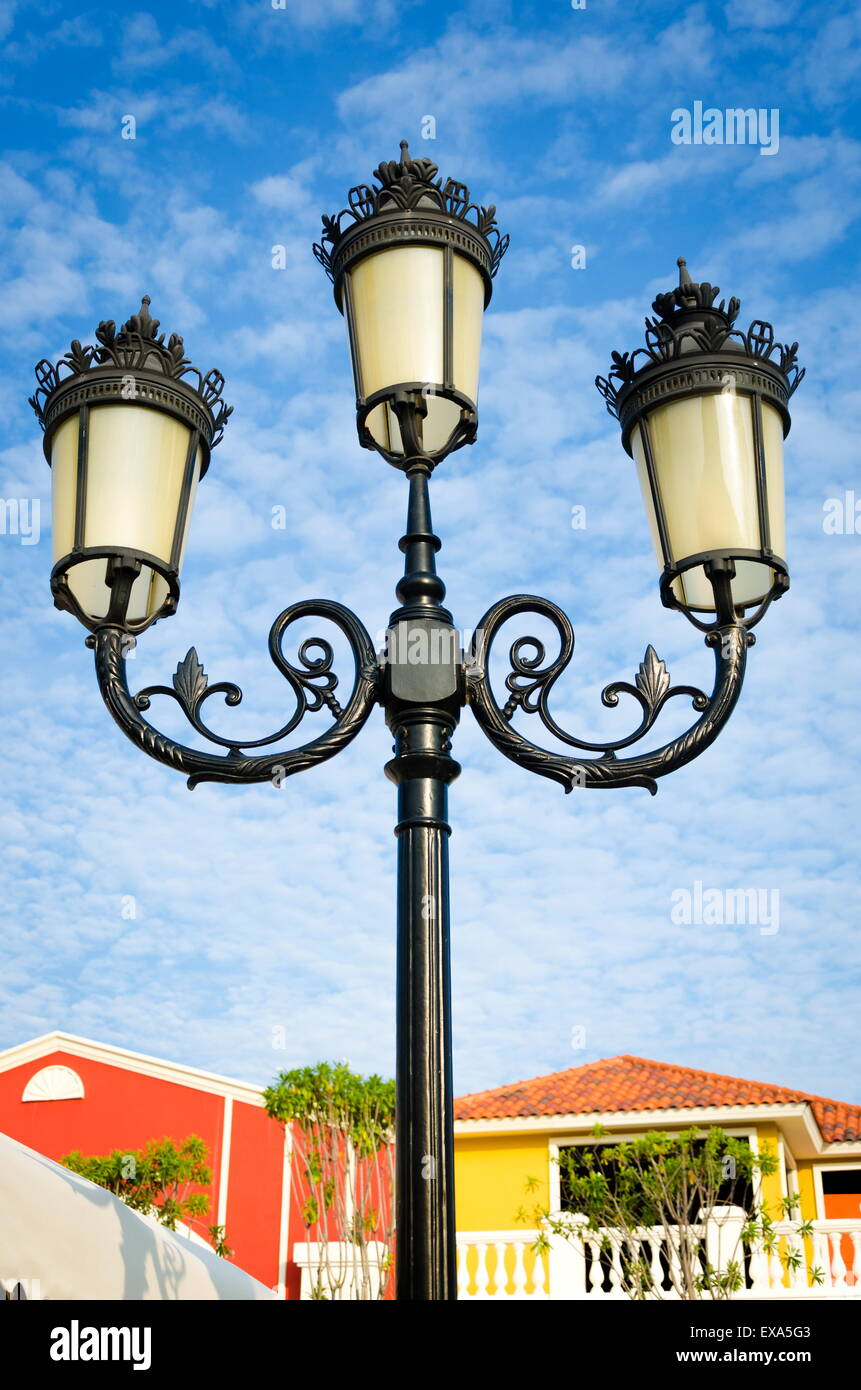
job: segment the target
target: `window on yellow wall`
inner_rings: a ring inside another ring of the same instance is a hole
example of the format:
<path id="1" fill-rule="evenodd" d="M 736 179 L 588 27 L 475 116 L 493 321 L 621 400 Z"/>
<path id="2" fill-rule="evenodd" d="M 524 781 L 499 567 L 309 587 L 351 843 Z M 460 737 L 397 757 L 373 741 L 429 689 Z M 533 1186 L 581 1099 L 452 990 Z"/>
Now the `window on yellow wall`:
<path id="1" fill-rule="evenodd" d="M 565 1146 L 566 1159 L 560 1166 L 560 1196 L 562 1210 L 576 1213 L 576 1207 L 571 1197 L 571 1179 L 592 1172 L 601 1172 L 605 1177 L 612 1193 L 615 1189 L 617 1174 L 616 1164 L 609 1152 L 620 1139 L 614 1138 L 596 1144 Z M 754 1198 L 751 1182 L 739 1175 L 725 1179 L 718 1191 L 716 1205 L 731 1205 L 740 1207 L 750 1214 L 753 1210 Z M 669 1265 L 664 1247 L 666 1237 L 655 1227 L 655 1240 L 643 1242 L 647 1248 L 641 1252 L 647 1258 L 652 1258 L 654 1244 L 661 1266 L 663 1292 L 669 1292 L 672 1287 Z M 612 1251 L 604 1249 L 597 1251 L 602 1275 L 601 1288 L 606 1293 L 612 1292 Z M 750 1251 L 745 1249 L 743 1261 L 746 1287 L 751 1287 Z M 644 1205 L 641 1221 L 643 1225 L 649 1225 L 649 1217 Z M 696 1223 L 697 1214 L 692 1208 L 688 1218 Z M 608 1157 L 602 1160 L 602 1151 L 607 1151 Z M 700 1254 L 705 1257 L 704 1243 Z M 591 1166 L 587 1154 L 592 1156 Z"/>
<path id="2" fill-rule="evenodd" d="M 600 1171 L 605 1175 L 612 1192 L 615 1186 L 615 1174 L 613 1161 L 601 1162 L 601 1151 L 611 1149 L 618 1140 L 611 1139 L 599 1144 L 589 1145 L 571 1145 L 567 1150 L 566 1164 L 560 1168 L 560 1188 L 561 1206 L 564 1211 L 573 1211 L 570 1195 L 570 1176 L 585 1174 L 589 1169 L 585 1154 L 590 1153 L 594 1156 L 592 1171 Z M 718 1204 L 739 1206 L 749 1213 L 753 1210 L 753 1190 L 750 1182 L 741 1176 L 726 1179 L 719 1189 Z M 690 1220 L 695 1220 L 696 1214 L 692 1210 Z M 861 1169 L 857 1175 L 861 1180 Z"/>

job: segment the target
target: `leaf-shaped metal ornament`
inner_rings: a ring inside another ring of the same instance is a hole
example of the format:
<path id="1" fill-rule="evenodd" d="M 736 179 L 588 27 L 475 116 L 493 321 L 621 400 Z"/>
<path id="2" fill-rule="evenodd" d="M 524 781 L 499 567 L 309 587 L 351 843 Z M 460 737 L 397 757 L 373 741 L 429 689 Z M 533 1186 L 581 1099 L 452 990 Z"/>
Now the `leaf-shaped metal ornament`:
<path id="1" fill-rule="evenodd" d="M 73 373 L 83 373 L 89 369 L 94 350 L 83 348 L 81 342 L 77 339 L 72 341 L 69 352 L 63 360 L 70 368 Z"/>
<path id="2" fill-rule="evenodd" d="M 193 713 L 206 691 L 208 684 L 208 678 L 198 658 L 196 650 L 193 646 L 188 652 L 184 660 L 180 662 L 172 678 L 172 682 L 180 701 L 187 713 Z"/>
<path id="3" fill-rule="evenodd" d="M 653 647 L 649 645 L 635 677 L 635 683 L 652 711 L 664 697 L 670 686 L 670 677 L 665 663 L 657 655 Z"/>
<path id="4" fill-rule="evenodd" d="M 630 382 L 633 378 L 635 367 L 633 356 L 629 352 L 621 353 L 615 351 L 611 352 L 612 366 L 609 374 L 611 379 L 615 378 L 622 382 Z"/>

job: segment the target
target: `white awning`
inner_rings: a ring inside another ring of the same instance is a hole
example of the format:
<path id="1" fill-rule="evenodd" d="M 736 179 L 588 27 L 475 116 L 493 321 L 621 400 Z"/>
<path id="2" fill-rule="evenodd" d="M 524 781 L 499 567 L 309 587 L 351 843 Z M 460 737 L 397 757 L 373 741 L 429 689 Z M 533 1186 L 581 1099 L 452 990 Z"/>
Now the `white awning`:
<path id="1" fill-rule="evenodd" d="M 146 1219 L 104 1189 L 0 1133 L 0 1280 L 8 1296 L 20 1284 L 24 1296 L 53 1300 L 262 1300 L 278 1298 L 272 1290 L 202 1245 Z"/>

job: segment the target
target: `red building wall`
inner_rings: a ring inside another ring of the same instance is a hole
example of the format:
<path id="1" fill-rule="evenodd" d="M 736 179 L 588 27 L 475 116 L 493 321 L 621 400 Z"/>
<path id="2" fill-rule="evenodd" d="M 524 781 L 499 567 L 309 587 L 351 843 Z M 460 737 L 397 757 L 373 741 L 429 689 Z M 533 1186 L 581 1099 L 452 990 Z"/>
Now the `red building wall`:
<path id="1" fill-rule="evenodd" d="M 275 1271 L 274 1275 L 263 1280 L 271 1285 L 278 1283 L 278 1263 L 282 1200 L 282 1179 L 284 1171 L 284 1130 L 261 1109 L 234 1100 L 233 1109 L 231 1153 L 231 1174 L 242 1173 L 242 1181 L 231 1187 L 228 1208 L 228 1240 L 234 1251 L 235 1262 L 250 1273 L 256 1273 L 256 1266 Z M 299 1271 L 293 1265 L 295 1293 L 288 1290 L 287 1297 L 298 1297 Z M 297 1237 L 291 1230 L 291 1241 Z"/>

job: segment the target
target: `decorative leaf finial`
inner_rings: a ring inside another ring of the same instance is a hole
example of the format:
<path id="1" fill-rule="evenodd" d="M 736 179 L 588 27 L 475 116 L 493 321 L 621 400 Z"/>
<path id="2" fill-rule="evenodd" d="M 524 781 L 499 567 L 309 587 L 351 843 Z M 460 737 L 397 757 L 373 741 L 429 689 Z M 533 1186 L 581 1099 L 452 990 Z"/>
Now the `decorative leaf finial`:
<path id="1" fill-rule="evenodd" d="M 659 706 L 670 687 L 670 677 L 666 665 L 658 656 L 653 646 L 649 645 L 635 677 L 635 683 L 646 701 L 650 709 Z"/>
<path id="2" fill-rule="evenodd" d="M 200 662 L 195 648 L 191 647 L 183 660 L 179 662 L 172 678 L 174 688 L 185 711 L 194 713 L 208 686 L 208 678 Z"/>

